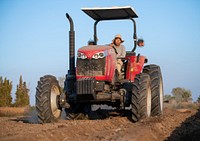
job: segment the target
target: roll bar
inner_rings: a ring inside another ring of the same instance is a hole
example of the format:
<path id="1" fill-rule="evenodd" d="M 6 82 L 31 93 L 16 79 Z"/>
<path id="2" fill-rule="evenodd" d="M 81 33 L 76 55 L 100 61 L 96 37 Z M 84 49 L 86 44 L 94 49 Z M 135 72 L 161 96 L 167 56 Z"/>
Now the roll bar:
<path id="1" fill-rule="evenodd" d="M 132 50 L 130 51 L 134 52 L 136 50 L 137 44 L 137 36 L 136 27 L 136 23 L 134 19 L 132 18 L 129 19 L 133 22 L 133 30 L 134 28 L 133 38 L 134 46 Z M 99 22 L 99 20 L 96 20 L 94 24 L 94 36 L 93 34 L 94 38 L 94 44 L 97 45 L 97 38 L 98 40 L 97 35 L 97 25 Z"/>

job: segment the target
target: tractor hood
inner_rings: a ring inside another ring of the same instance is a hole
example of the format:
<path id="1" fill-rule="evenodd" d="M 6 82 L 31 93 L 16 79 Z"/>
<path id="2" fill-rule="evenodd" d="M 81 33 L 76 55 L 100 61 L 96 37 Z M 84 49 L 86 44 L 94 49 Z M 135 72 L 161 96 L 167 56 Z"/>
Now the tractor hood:
<path id="1" fill-rule="evenodd" d="M 111 46 L 101 45 L 89 45 L 87 46 L 82 47 L 78 50 L 77 59 L 76 76 L 77 80 L 81 78 L 90 77 L 95 78 L 95 80 L 100 80 L 112 82 L 115 72 L 116 68 L 116 54 L 114 50 Z"/>
<path id="2" fill-rule="evenodd" d="M 89 59 L 93 58 L 95 59 L 102 58 L 108 56 L 108 54 L 114 53 L 114 52 L 113 48 L 109 46 L 94 45 L 91 45 L 82 47 L 78 50 L 78 54 L 77 57 L 83 59 L 87 59 L 85 58 Z"/>

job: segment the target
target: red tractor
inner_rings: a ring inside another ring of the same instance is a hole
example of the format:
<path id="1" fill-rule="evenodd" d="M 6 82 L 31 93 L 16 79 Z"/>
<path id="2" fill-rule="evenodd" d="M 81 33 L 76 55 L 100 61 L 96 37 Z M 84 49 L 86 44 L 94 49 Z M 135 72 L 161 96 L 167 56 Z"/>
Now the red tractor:
<path id="1" fill-rule="evenodd" d="M 70 66 L 64 85 L 64 91 L 62 92 L 56 77 L 50 75 L 46 75 L 40 78 L 40 80 L 36 89 L 36 107 L 38 115 L 38 119 L 40 123 L 47 123 L 56 121 L 61 115 L 62 109 L 64 108 L 69 119 L 77 119 L 82 115 L 86 115 L 90 117 L 91 109 L 92 104 L 98 105 L 105 104 L 114 107 L 123 112 L 128 106 L 131 113 L 131 118 L 135 123 L 141 119 L 162 114 L 163 108 L 163 84 L 161 71 L 159 66 L 153 64 L 144 66 L 147 61 L 147 57 L 135 53 L 136 47 L 144 45 L 144 41 L 137 38 L 136 29 L 136 23 L 134 18 L 139 18 L 134 9 L 129 6 L 125 7 L 95 8 L 85 8 L 81 10 L 95 20 L 94 27 L 94 40 L 93 45 L 84 46 L 78 49 L 76 64 L 75 68 L 75 35 L 73 21 L 69 14 L 65 14 L 70 23 L 69 40 L 69 62 Z M 118 71 L 116 71 L 116 62 L 117 60 L 116 53 L 113 47 L 106 45 L 97 45 L 97 25 L 100 21 L 104 21 L 106 20 L 130 20 L 133 24 L 134 32 L 133 36 L 134 44 L 132 51 L 126 51 L 126 58 L 119 58 L 123 60 L 122 73 L 123 79 L 118 79 Z"/>

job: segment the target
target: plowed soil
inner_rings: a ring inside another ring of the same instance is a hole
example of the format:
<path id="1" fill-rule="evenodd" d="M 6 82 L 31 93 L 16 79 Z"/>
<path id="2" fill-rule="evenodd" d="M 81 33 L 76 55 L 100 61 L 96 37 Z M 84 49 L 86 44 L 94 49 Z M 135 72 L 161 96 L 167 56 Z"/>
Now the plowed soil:
<path id="1" fill-rule="evenodd" d="M 0 117 L 0 140 L 3 141 L 67 141 L 164 141 L 162 140 L 171 141 L 193 140 L 195 141 L 200 140 L 200 111 L 186 109 L 176 110 L 165 108 L 163 115 L 146 119 L 136 123 L 131 122 L 127 117 L 123 117 L 113 113 L 103 119 L 87 120 L 73 120 L 59 119 L 57 123 L 39 124 L 37 123 L 37 119 L 35 113 L 32 113 L 32 115 L 25 117 Z"/>

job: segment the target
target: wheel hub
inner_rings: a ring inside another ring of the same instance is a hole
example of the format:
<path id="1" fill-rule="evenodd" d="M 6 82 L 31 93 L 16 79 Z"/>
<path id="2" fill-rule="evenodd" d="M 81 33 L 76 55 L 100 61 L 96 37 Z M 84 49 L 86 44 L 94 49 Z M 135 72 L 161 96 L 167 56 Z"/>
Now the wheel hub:
<path id="1" fill-rule="evenodd" d="M 51 97 L 50 95 L 51 100 L 50 98 L 51 104 L 51 108 L 52 114 L 56 117 L 58 117 L 60 114 L 60 110 L 58 106 L 58 102 L 57 98 L 60 94 L 59 88 L 58 87 L 54 85 L 53 87 L 52 85 L 51 92 Z"/>

